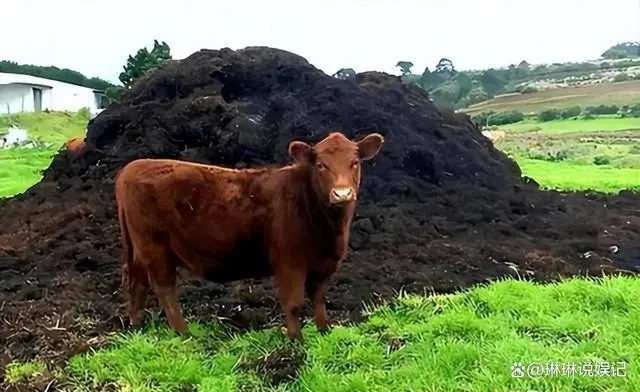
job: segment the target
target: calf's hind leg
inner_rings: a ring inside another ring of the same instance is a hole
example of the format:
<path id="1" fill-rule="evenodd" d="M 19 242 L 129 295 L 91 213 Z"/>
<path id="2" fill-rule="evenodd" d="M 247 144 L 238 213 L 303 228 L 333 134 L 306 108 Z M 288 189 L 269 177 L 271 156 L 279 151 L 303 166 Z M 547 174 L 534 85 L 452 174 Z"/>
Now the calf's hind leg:
<path id="1" fill-rule="evenodd" d="M 177 333 L 181 334 L 186 331 L 187 325 L 182 313 L 178 300 L 176 284 L 177 276 L 176 266 L 171 257 L 172 253 L 165 245 L 154 244 L 145 248 L 142 254 L 149 273 L 149 278 L 152 289 L 156 295 L 164 311 L 170 325 Z"/>
<path id="2" fill-rule="evenodd" d="M 143 318 L 143 312 L 150 287 L 148 273 L 143 263 L 142 263 L 134 257 L 133 263 L 130 265 L 125 264 L 123 267 L 123 275 L 126 275 L 126 279 L 128 294 L 128 300 L 127 311 L 131 326 L 138 327 L 142 324 Z"/>

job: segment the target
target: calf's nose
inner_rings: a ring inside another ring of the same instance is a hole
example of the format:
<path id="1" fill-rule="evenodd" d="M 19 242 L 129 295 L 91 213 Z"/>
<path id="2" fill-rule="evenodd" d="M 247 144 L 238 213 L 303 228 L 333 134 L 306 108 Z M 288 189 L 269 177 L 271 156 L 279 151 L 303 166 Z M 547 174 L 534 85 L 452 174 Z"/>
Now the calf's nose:
<path id="1" fill-rule="evenodd" d="M 336 203 L 344 202 L 353 200 L 355 196 L 355 194 L 352 188 L 334 188 L 331 193 L 331 202 Z"/>

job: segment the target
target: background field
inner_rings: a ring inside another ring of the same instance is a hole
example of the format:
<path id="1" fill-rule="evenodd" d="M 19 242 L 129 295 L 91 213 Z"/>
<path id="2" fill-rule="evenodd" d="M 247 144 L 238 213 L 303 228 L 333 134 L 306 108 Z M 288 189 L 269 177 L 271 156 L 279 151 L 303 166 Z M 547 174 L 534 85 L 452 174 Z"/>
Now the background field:
<path id="1" fill-rule="evenodd" d="M 541 122 L 534 119 L 529 119 L 517 123 L 500 126 L 498 128 L 505 131 L 512 132 L 524 132 L 541 131 L 549 133 L 566 133 L 571 132 L 590 133 L 600 131 L 611 131 L 634 130 L 640 131 L 640 118 L 620 118 L 613 115 L 608 116 L 604 115 L 593 119 L 576 118 L 563 120 L 556 120 Z"/>
<path id="2" fill-rule="evenodd" d="M 505 281 L 450 296 L 399 296 L 397 301 L 367 310 L 368 320 L 362 324 L 336 326 L 328 336 L 319 336 L 311 324 L 304 328 L 306 340 L 304 348 L 286 341 L 278 328 L 247 333 L 237 333 L 217 323 L 191 326 L 191 336 L 177 338 L 155 314 L 155 322 L 142 331 L 113 335 L 104 349 L 73 357 L 64 368 L 52 371 L 43 362 L 13 363 L 6 370 L 6 382 L 16 385 L 45 385 L 54 377 L 58 389 L 80 391 L 106 389 L 144 391 L 196 390 L 205 391 L 259 390 L 270 391 L 368 391 L 409 390 L 450 391 L 459 390 L 492 391 L 508 388 L 523 390 L 622 390 L 625 386 L 640 382 L 638 365 L 631 360 L 640 356 L 640 339 L 637 328 L 640 317 L 640 308 L 635 300 L 640 293 L 639 280 L 626 278 L 613 278 L 602 281 L 571 280 L 563 283 L 542 286 L 521 281 Z M 640 120 L 606 116 L 590 120 L 562 120 L 540 123 L 530 120 L 500 127 L 508 135 L 496 145 L 514 157 L 527 175 L 537 180 L 543 187 L 567 190 L 590 189 L 614 193 L 625 188 L 640 189 Z M 86 121 L 79 116 L 63 114 L 38 114 L 15 118 L 32 134 L 55 144 L 50 148 L 0 150 L 0 195 L 9 196 L 22 191 L 39 180 L 41 173 L 64 140 L 83 135 Z M 525 367 L 536 361 L 548 367 L 551 362 L 559 363 L 559 374 L 538 379 L 512 377 L 512 367 L 517 361 Z M 572 362 L 578 365 L 576 378 L 563 375 L 561 366 Z M 578 375 L 582 364 L 593 366 L 592 376 Z M 596 374 L 606 366 L 613 366 L 608 375 Z"/>
<path id="3" fill-rule="evenodd" d="M 497 97 L 468 107 L 462 110 L 471 115 L 490 110 L 500 111 L 515 110 L 526 113 L 537 112 L 552 108 L 566 108 L 574 106 L 594 106 L 602 104 L 617 105 L 634 104 L 640 102 L 640 81 L 634 81 L 596 84 L 581 86 L 555 89 L 524 94 L 510 94 Z"/>
<path id="4" fill-rule="evenodd" d="M 42 176 L 41 173 L 50 163 L 52 158 L 56 153 L 56 149 L 50 148 L 44 148 L 42 149 L 0 149 L 0 197 L 5 197 L 10 196 L 24 192 L 27 188 L 38 182 Z"/>
<path id="5" fill-rule="evenodd" d="M 519 159 L 518 162 L 524 175 L 534 178 L 543 188 L 559 190 L 578 191 L 590 190 L 616 194 L 620 189 L 629 189 L 640 190 L 640 168 L 619 168 L 568 163 L 559 163 L 528 159 Z"/>
<path id="6" fill-rule="evenodd" d="M 5 197 L 20 193 L 40 180 L 42 171 L 48 166 L 52 158 L 68 139 L 84 135 L 89 117 L 89 112 L 81 111 L 76 113 L 59 112 L 18 114 L 10 116 L 0 116 L 0 131 L 7 129 L 10 125 L 14 124 L 27 130 L 29 138 L 42 143 L 40 147 L 35 148 L 5 149 L 0 149 L 0 197 Z"/>
<path id="7" fill-rule="evenodd" d="M 532 120 L 496 127 L 505 132 L 505 138 L 497 142 L 496 146 L 511 155 L 518 163 L 524 175 L 534 178 L 543 188 L 569 190 L 595 190 L 614 193 L 622 189 L 640 189 L 640 118 L 616 118 L 612 116 L 603 116 L 593 119 L 574 119 L 539 122 Z"/>
<path id="8" fill-rule="evenodd" d="M 87 124 L 90 118 L 90 114 L 88 110 L 83 110 L 78 112 L 52 112 L 26 113 L 16 114 L 9 116 L 4 115 L 0 116 L 0 133 L 6 129 L 12 124 L 19 126 L 27 130 L 30 139 L 49 143 L 60 146 L 69 139 L 75 137 L 82 135 L 86 132 Z"/>

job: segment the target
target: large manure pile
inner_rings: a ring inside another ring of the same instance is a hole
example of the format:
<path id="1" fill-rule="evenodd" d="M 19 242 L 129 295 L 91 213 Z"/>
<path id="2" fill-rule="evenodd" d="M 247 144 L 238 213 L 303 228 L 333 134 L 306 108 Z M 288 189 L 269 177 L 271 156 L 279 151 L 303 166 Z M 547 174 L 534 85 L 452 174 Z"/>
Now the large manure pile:
<path id="1" fill-rule="evenodd" d="M 563 275 L 635 268 L 633 246 L 640 244 L 639 196 L 631 193 L 613 197 L 545 192 L 521 181 L 519 168 L 485 138 L 467 116 L 437 108 L 420 89 L 402 84 L 395 76 L 372 72 L 359 74 L 355 80 L 338 80 L 324 74 L 298 55 L 270 48 L 255 47 L 242 50 L 202 50 L 183 60 L 171 62 L 138 82 L 122 101 L 103 112 L 89 124 L 86 150 L 73 155 L 61 150 L 47 170 L 42 181 L 20 196 L 0 202 L 0 362 L 37 356 L 60 359 L 101 341 L 103 332 L 120 329 L 124 296 L 120 288 L 120 246 L 113 194 L 113 175 L 127 162 L 139 157 L 166 157 L 238 167 L 287 161 L 287 143 L 294 138 L 314 142 L 335 129 L 354 137 L 371 132 L 381 132 L 387 140 L 380 154 L 364 167 L 362 195 L 352 233 L 351 256 L 328 290 L 329 309 L 333 319 L 357 319 L 363 302 L 394 294 L 397 289 L 449 291 L 510 273 L 542 280 Z M 182 288 L 182 302 L 187 314 L 205 320 L 222 316 L 240 327 L 258 327 L 277 321 L 280 315 L 271 280 L 217 284 L 193 281 Z M 616 254 L 609 250 L 613 244 L 620 249 Z"/>

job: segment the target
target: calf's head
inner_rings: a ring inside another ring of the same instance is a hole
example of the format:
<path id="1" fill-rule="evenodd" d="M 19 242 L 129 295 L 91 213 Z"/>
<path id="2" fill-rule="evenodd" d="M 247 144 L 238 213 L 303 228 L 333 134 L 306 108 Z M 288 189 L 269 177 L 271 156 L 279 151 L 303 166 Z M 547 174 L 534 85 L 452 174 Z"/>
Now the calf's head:
<path id="1" fill-rule="evenodd" d="M 330 133 L 325 139 L 312 146 L 301 141 L 292 141 L 289 145 L 289 155 L 299 164 L 308 168 L 312 186 L 317 196 L 326 203 L 332 205 L 337 205 L 356 200 L 359 189 L 361 177 L 361 161 L 369 160 L 376 156 L 384 142 L 383 136 L 377 133 L 370 134 L 359 141 L 350 140 L 340 133 Z"/>

